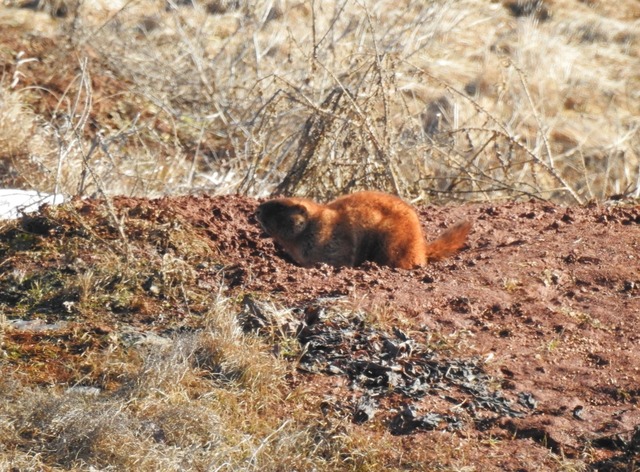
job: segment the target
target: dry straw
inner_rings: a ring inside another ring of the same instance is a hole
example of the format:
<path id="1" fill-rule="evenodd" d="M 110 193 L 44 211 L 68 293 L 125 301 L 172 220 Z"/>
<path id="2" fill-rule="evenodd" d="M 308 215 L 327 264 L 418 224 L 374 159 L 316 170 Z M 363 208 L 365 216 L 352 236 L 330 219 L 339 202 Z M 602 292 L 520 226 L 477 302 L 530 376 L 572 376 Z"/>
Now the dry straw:
<path id="1" fill-rule="evenodd" d="M 67 12 L 54 21 L 69 47 L 44 50 L 68 66 L 49 70 L 44 60 L 38 77 L 30 76 L 24 61 L 35 59 L 26 46 L 0 85 L 4 102 L 0 120 L 19 132 L 0 136 L 3 166 L 10 170 L 4 182 L 75 194 L 116 194 L 152 195 L 195 191 L 300 194 L 326 198 L 360 188 L 376 188 L 433 201 L 532 197 L 574 203 L 620 194 L 637 195 L 639 176 L 639 98 L 638 20 L 633 17 L 633 4 L 624 3 L 614 12 L 599 4 L 554 4 L 535 9 L 517 8 L 507 2 L 419 1 L 363 3 L 345 0 L 330 2 L 165 2 L 140 0 L 110 6 L 106 3 L 40 2 L 46 11 Z M 29 112 L 29 103 L 40 100 L 52 107 Z M 26 143 L 25 129 L 34 137 Z"/>

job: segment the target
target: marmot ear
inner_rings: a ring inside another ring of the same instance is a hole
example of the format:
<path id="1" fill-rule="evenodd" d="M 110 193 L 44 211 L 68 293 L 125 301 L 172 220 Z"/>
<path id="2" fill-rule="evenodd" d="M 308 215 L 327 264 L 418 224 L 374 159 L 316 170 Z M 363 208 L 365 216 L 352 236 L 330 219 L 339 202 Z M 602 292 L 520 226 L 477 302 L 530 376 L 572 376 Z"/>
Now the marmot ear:
<path id="1" fill-rule="evenodd" d="M 305 218 L 309 217 L 308 216 L 308 211 L 306 207 L 304 205 L 300 204 L 296 204 L 291 207 L 293 213 L 302 216 Z"/>

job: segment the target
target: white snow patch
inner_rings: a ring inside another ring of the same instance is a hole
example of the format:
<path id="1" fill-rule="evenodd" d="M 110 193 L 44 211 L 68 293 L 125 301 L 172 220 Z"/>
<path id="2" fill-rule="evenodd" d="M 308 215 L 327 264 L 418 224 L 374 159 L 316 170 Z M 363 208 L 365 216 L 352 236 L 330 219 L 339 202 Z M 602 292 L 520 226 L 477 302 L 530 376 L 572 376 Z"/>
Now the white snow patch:
<path id="1" fill-rule="evenodd" d="M 42 204 L 56 205 L 64 202 L 64 196 L 56 193 L 54 195 L 31 190 L 11 189 L 0 189 L 0 220 L 5 219 L 16 219 L 24 213 L 37 211 Z"/>

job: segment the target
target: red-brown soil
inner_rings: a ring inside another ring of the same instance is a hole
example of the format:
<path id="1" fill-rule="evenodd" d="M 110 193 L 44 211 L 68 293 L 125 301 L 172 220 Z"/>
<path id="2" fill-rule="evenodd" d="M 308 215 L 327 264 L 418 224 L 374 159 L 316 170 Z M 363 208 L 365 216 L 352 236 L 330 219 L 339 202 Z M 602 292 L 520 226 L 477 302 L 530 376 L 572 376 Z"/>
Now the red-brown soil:
<path id="1" fill-rule="evenodd" d="M 474 226 L 467 249 L 457 257 L 413 271 L 373 267 L 335 269 L 325 266 L 313 269 L 298 268 L 261 233 L 251 215 L 255 203 L 249 199 L 213 199 L 213 219 L 207 209 L 195 207 L 196 216 L 184 204 L 182 214 L 193 222 L 204 216 L 203 227 L 208 227 L 213 241 L 230 258 L 229 283 L 249 291 L 271 293 L 283 304 L 303 307 L 322 297 L 348 297 L 367 309 L 402 314 L 403 328 L 411 331 L 426 330 L 445 336 L 466 336 L 464 354 L 489 359 L 485 369 L 502 382 L 504 389 L 531 393 L 538 403 L 533 413 L 523 418 L 503 420 L 500 425 L 516 437 L 532 439 L 568 456 L 580 456 L 591 439 L 611 447 L 618 435 L 629 436 L 640 422 L 640 206 L 593 205 L 582 208 L 565 208 L 543 202 L 499 203 L 442 208 L 428 207 L 419 210 L 430 238 L 461 219 L 472 219 Z M 594 457 L 610 455 L 595 447 Z"/>
<path id="2" fill-rule="evenodd" d="M 615 203 L 566 208 L 539 201 L 471 204 L 455 207 L 420 207 L 419 214 L 429 240 L 458 220 L 472 220 L 473 227 L 467 246 L 455 257 L 415 270 L 399 270 L 367 264 L 359 268 L 298 267 L 261 231 L 253 216 L 258 200 L 240 196 L 202 197 L 165 198 L 156 200 L 117 198 L 113 203 L 129 240 L 146 240 L 157 245 L 158 229 L 182 224 L 192 228 L 212 255 L 205 261 L 189 261 L 197 272 L 197 285 L 216 287 L 222 274 L 229 293 L 296 309 L 300 320 L 306 319 L 310 329 L 351 329 L 338 346 L 347 355 L 371 360 L 379 355 L 368 351 L 391 339 L 398 346 L 406 337 L 418 344 L 400 363 L 404 371 L 428 345 L 439 359 L 474 360 L 475 366 L 491 377 L 491 391 L 501 391 L 522 414 L 514 416 L 488 410 L 461 410 L 462 426 L 452 432 L 421 427 L 392 430 L 408 406 L 417 416 L 433 412 L 445 415 L 455 410 L 450 397 L 470 403 L 468 392 L 458 387 L 449 396 L 436 394 L 413 398 L 399 393 L 376 395 L 378 413 L 372 421 L 362 417 L 362 434 L 395 434 L 398 448 L 428 448 L 446 433 L 449 442 L 464 442 L 464 438 L 502 440 L 498 449 L 490 447 L 475 462 L 487 470 L 537 470 L 554 467 L 547 451 L 589 463 L 594 470 L 637 470 L 640 443 L 640 206 Z M 326 407 L 337 412 L 367 398 L 367 383 L 349 382 L 339 369 L 332 375 L 301 370 L 292 378 L 292 384 L 306 383 L 309 391 L 328 398 Z M 109 223 L 104 203 L 93 201 L 72 202 L 84 222 L 103 240 L 118 240 L 118 229 Z M 50 217 L 25 217 L 22 227 L 50 238 L 65 238 L 81 229 L 78 222 Z M 148 305 L 159 302 L 151 300 L 140 301 L 127 320 L 131 325 L 160 330 L 177 321 L 154 320 Z M 372 323 L 351 325 L 313 314 L 339 306 L 367 313 Z M 0 271 L 12 270 L 27 263 L 28 253 L 13 252 Z M 108 331 L 123 319 L 121 313 L 85 329 Z M 24 334 L 15 333 L 8 339 L 13 343 L 27 342 Z M 6 287 L 1 291 L 4 306 L 11 305 Z M 534 400 L 528 407 L 517 402 L 521 395 Z M 173 314 L 185 326 L 191 314 Z M 346 345 L 357 337 L 360 350 Z M 412 424 L 409 412 L 402 418 Z"/>

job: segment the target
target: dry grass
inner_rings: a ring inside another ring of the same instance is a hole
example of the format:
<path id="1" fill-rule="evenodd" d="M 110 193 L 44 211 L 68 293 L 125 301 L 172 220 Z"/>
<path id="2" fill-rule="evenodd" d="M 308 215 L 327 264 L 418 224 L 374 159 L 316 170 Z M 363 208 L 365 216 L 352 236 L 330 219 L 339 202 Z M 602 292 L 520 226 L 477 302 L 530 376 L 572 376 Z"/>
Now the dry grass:
<path id="1" fill-rule="evenodd" d="M 116 5 L 104 2 L 40 2 L 40 10 L 62 16 L 39 28 L 47 32 L 53 24 L 60 32 L 52 41 L 66 46 L 42 51 L 64 63 L 63 68 L 22 62 L 6 57 L 2 96 L 11 97 L 3 119 L 19 129 L 14 143 L 0 139 L 2 162 L 27 184 L 47 191 L 57 187 L 71 195 L 97 192 L 148 195 L 202 191 L 221 193 L 238 191 L 261 195 L 275 191 L 325 197 L 360 188 L 377 188 L 437 201 L 529 196 L 572 202 L 606 198 L 609 194 L 638 194 L 639 167 L 640 66 L 637 4 L 628 0 L 613 11 L 603 2 L 545 2 L 538 13 L 504 2 L 441 1 L 364 4 L 345 0 L 333 2 L 169 2 L 140 0 Z M 40 57 L 24 46 L 22 60 Z M 25 131 L 38 142 L 24 148 Z M 46 74 L 32 78 L 28 66 Z"/>
<path id="2" fill-rule="evenodd" d="M 621 193 L 640 197 L 640 13 L 636 2 L 542 2 L 549 13 L 516 16 L 510 2 L 478 2 L 466 0 L 356 2 L 348 0 L 296 2 L 286 0 L 232 1 L 55 1 L 25 2 L 8 0 L 0 8 L 0 185 L 77 195 L 157 195 L 194 192 L 267 194 L 275 192 L 327 197 L 361 188 L 385 189 L 417 200 L 439 201 L 531 197 L 574 203 Z M 485 448 L 498 457 L 500 448 L 454 437 L 413 449 L 377 430 L 366 436 L 345 418 L 319 416 L 322 393 L 291 384 L 292 359 L 300 348 L 281 331 L 261 338 L 242 332 L 237 320 L 242 304 L 198 286 L 193 264 L 212 257 L 186 230 L 127 222 L 108 204 L 101 218 L 116 236 L 106 241 L 76 213 L 73 226 L 84 236 L 34 254 L 33 271 L 1 275 L 0 282 L 30 288 L 20 307 L 8 317 L 32 316 L 46 301 L 64 321 L 88 323 L 57 343 L 11 344 L 6 313 L 0 313 L 2 356 L 27 355 L 26 346 L 48 361 L 28 365 L 22 374 L 0 363 L 0 470 L 403 470 L 420 468 L 428 460 L 441 470 L 469 470 L 468 450 Z M 161 318 L 168 306 L 198 320 L 197 328 L 178 323 L 165 333 L 142 332 L 122 315 L 115 330 L 101 327 L 104 312 Z M 40 274 L 35 266 L 52 253 L 79 275 Z M 65 342 L 99 342 L 99 349 L 68 359 Z M 452 349 L 465 341 L 463 332 L 456 339 L 431 339 L 439 349 Z M 390 313 L 372 314 L 374 323 L 403 322 Z M 131 233 L 148 234 L 141 246 L 131 242 Z M 280 308 L 264 305 L 274 318 L 284 316 Z M 30 240 L 15 240 L 31 251 Z M 280 357 L 270 351 L 277 340 Z"/>
<path id="3" fill-rule="evenodd" d="M 400 459 L 394 458 L 397 442 L 387 434 L 372 432 L 364 437 L 347 418 L 319 416 L 321 395 L 301 388 L 287 392 L 283 387 L 287 367 L 264 352 L 264 346 L 240 334 L 236 326 L 226 326 L 233 334 L 220 329 L 220 323 L 227 324 L 231 319 L 210 313 L 215 329 L 176 337 L 161 345 L 149 344 L 140 347 L 141 363 L 136 371 L 128 374 L 128 382 L 118 391 L 97 393 L 81 387 L 45 389 L 27 387 L 10 375 L 2 375 L 0 390 L 5 400 L 0 410 L 0 426 L 4 450 L 0 458 L 2 470 L 139 470 L 143 471 L 198 470 L 319 470 L 407 470 L 436 457 L 438 467 L 466 467 L 465 450 L 476 445 L 463 444 L 459 439 L 451 438 L 445 443 L 434 438 L 431 447 L 410 452 Z"/>
<path id="4" fill-rule="evenodd" d="M 43 467 L 53 470 L 86 470 L 93 467 L 102 470 L 334 470 L 358 464 L 365 470 L 372 470 L 366 465 L 381 460 L 383 451 L 367 451 L 367 447 L 344 432 L 340 433 L 326 420 L 316 417 L 317 400 L 312 394 L 307 401 L 304 389 L 289 391 L 285 389 L 285 376 L 291 367 L 267 353 L 263 344 L 253 337 L 245 335 L 237 324 L 234 308 L 229 300 L 221 298 L 205 316 L 205 329 L 169 338 L 143 337 L 136 341 L 137 362 L 119 368 L 125 378 L 120 388 L 111 392 L 82 386 L 63 386 L 47 389 L 26 386 L 20 378 L 6 370 L 0 380 L 0 391 L 3 401 L 0 411 L 0 435 L 3 439 L 3 452 L 0 456 L 1 470 L 38 470 Z M 120 341 L 112 349 L 124 349 Z M 109 362 L 102 356 L 96 363 Z"/>

